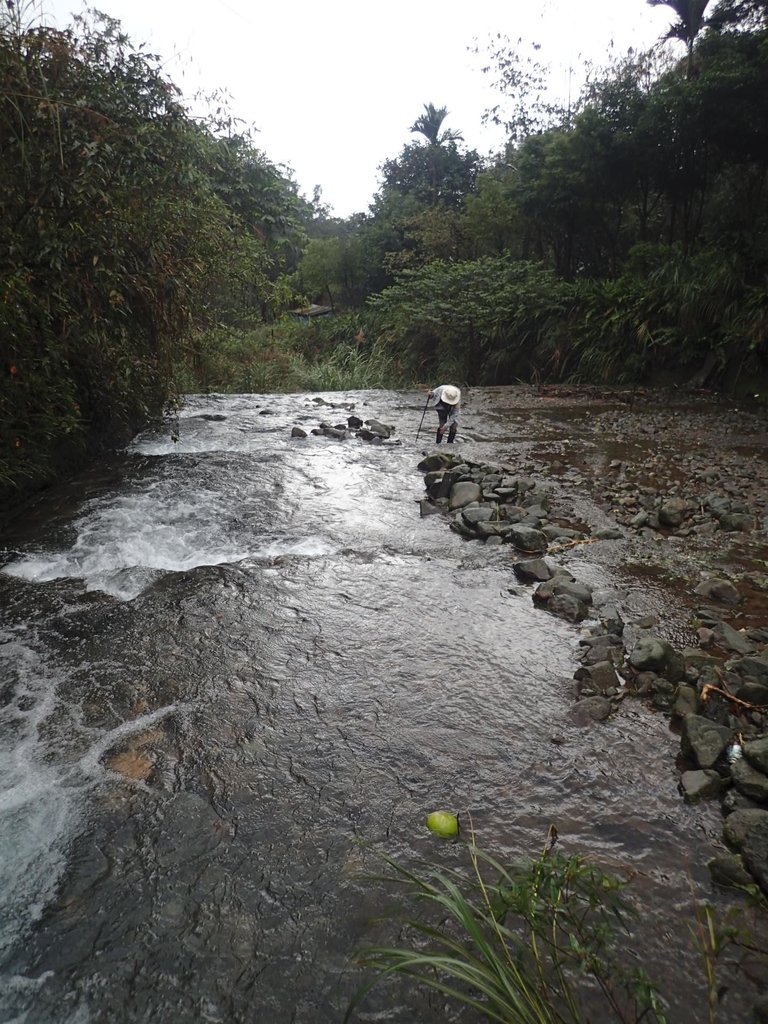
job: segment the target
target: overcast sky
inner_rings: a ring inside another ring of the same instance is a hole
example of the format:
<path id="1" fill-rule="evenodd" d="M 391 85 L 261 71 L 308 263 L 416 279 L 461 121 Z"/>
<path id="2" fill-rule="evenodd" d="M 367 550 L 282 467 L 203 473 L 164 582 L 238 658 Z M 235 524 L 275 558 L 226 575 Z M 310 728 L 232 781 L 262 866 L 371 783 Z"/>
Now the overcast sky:
<path id="1" fill-rule="evenodd" d="M 429 102 L 449 108 L 445 126 L 462 132 L 467 145 L 485 155 L 502 144 L 498 131 L 481 127 L 482 113 L 500 99 L 491 89 L 491 76 L 481 73 L 490 38 L 496 34 L 541 44 L 539 59 L 551 67 L 552 86 L 564 99 L 568 85 L 568 68 L 580 69 L 586 57 L 603 66 L 611 52 L 622 56 L 630 46 L 640 50 L 654 44 L 672 21 L 667 7 L 650 8 L 644 0 L 390 0 L 312 0 L 94 0 L 90 5 L 118 19 L 134 44 L 144 43 L 163 58 L 169 76 L 189 99 L 198 91 L 226 90 L 232 114 L 258 130 L 257 144 L 273 163 L 290 166 L 302 193 L 310 199 L 315 185 L 321 185 L 324 200 L 339 217 L 366 210 L 379 184 L 378 166 L 417 138 L 408 129 Z M 63 27 L 84 7 L 79 0 L 37 0 L 48 21 Z M 471 54 L 472 45 L 480 46 L 481 56 Z"/>

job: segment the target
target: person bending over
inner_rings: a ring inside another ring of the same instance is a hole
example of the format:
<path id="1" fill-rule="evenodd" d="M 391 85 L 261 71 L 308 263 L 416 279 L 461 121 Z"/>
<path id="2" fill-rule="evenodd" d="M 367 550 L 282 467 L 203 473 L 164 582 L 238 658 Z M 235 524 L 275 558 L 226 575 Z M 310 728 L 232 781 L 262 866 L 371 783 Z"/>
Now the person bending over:
<path id="1" fill-rule="evenodd" d="M 439 422 L 435 443 L 440 444 L 448 427 L 448 443 L 454 443 L 460 414 L 461 391 L 458 387 L 449 384 L 443 384 L 430 391 L 429 395 L 438 414 Z"/>

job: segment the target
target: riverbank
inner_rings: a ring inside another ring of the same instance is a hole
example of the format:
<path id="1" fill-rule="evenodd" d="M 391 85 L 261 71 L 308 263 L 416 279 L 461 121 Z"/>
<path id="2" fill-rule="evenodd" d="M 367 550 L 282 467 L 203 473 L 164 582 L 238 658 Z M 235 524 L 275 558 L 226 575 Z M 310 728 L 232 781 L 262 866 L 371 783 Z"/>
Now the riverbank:
<path id="1" fill-rule="evenodd" d="M 713 886 L 730 891 L 737 905 L 747 892 L 768 894 L 768 440 L 765 420 L 727 401 L 712 415 L 712 397 L 699 394 L 654 396 L 620 393 L 598 396 L 555 388 L 517 392 L 513 416 L 520 430 L 516 456 L 498 465 L 472 460 L 445 446 L 426 453 L 419 466 L 425 481 L 422 516 L 441 513 L 467 542 L 513 550 L 517 591 L 544 611 L 579 626 L 573 682 L 573 720 L 592 727 L 618 714 L 626 697 L 641 699 L 666 714 L 681 743 L 675 771 L 680 798 L 687 803 L 719 802 L 723 824 L 707 864 Z M 754 1019 L 764 1020 L 768 1011 L 762 950 L 749 949 L 755 936 L 740 935 L 745 977 L 762 979 L 755 990 Z M 626 587 L 598 591 L 589 581 L 598 565 L 609 565 L 625 577 Z M 640 592 L 654 589 L 654 612 L 644 612 Z M 758 928 L 765 937 L 765 910 Z"/>

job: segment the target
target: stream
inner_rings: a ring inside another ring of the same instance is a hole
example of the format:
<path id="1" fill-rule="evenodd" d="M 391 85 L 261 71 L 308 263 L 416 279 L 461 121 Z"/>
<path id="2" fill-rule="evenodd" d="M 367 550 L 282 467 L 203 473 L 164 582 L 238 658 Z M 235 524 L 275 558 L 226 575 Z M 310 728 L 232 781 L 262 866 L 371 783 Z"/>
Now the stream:
<path id="1" fill-rule="evenodd" d="M 194 1022 L 339 1023 L 362 978 L 351 961 L 360 945 L 398 932 L 376 921 L 393 903 L 391 891 L 366 876 L 383 871 L 382 855 L 410 864 L 420 858 L 454 860 L 458 849 L 429 835 L 424 820 L 432 809 L 449 808 L 472 820 L 479 844 L 502 859 L 537 856 L 553 823 L 563 850 L 593 857 L 605 870 L 631 878 L 630 895 L 641 916 L 626 948 L 657 980 L 674 1024 L 696 1024 L 707 1017 L 704 969 L 692 934 L 694 895 L 713 900 L 705 865 L 721 835 L 717 806 L 684 804 L 676 786 L 679 743 L 664 715 L 633 699 L 610 721 L 586 726 L 571 716 L 578 627 L 536 608 L 511 571 L 515 550 L 469 543 L 450 531 L 444 516 L 418 514 L 425 485 L 417 464 L 435 440 L 432 410 L 416 440 L 424 405 L 421 393 L 370 391 L 298 395 L 190 395 L 180 415 L 178 441 L 166 429 L 140 434 L 129 447 L 45 494 L 7 531 L 0 554 L 0 1016 L 3 1024 L 190 1024 Z M 524 446 L 508 393 L 472 391 L 459 444 L 471 458 L 499 463 Z M 407 1024 L 477 1019 L 399 980 L 374 989 L 355 1019 Z M 665 593 L 631 585 L 616 565 L 573 551 L 568 566 L 597 587 L 628 587 L 640 611 L 665 611 Z M 343 422 L 352 413 L 396 426 L 393 443 L 291 437 L 291 427 Z M 542 421 L 542 436 L 569 435 L 571 412 L 563 408 Z M 735 995 L 720 1024 L 747 1019 Z"/>

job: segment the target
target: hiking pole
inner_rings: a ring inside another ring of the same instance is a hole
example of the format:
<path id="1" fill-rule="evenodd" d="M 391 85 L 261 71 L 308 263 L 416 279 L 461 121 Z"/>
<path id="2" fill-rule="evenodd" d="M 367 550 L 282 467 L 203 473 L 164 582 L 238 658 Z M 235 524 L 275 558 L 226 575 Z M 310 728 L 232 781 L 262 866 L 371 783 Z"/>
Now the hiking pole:
<path id="1" fill-rule="evenodd" d="M 426 413 L 429 403 L 430 396 L 428 393 L 427 399 L 417 433 L 416 438 L 417 442 L 419 437 L 420 432 Z"/>

